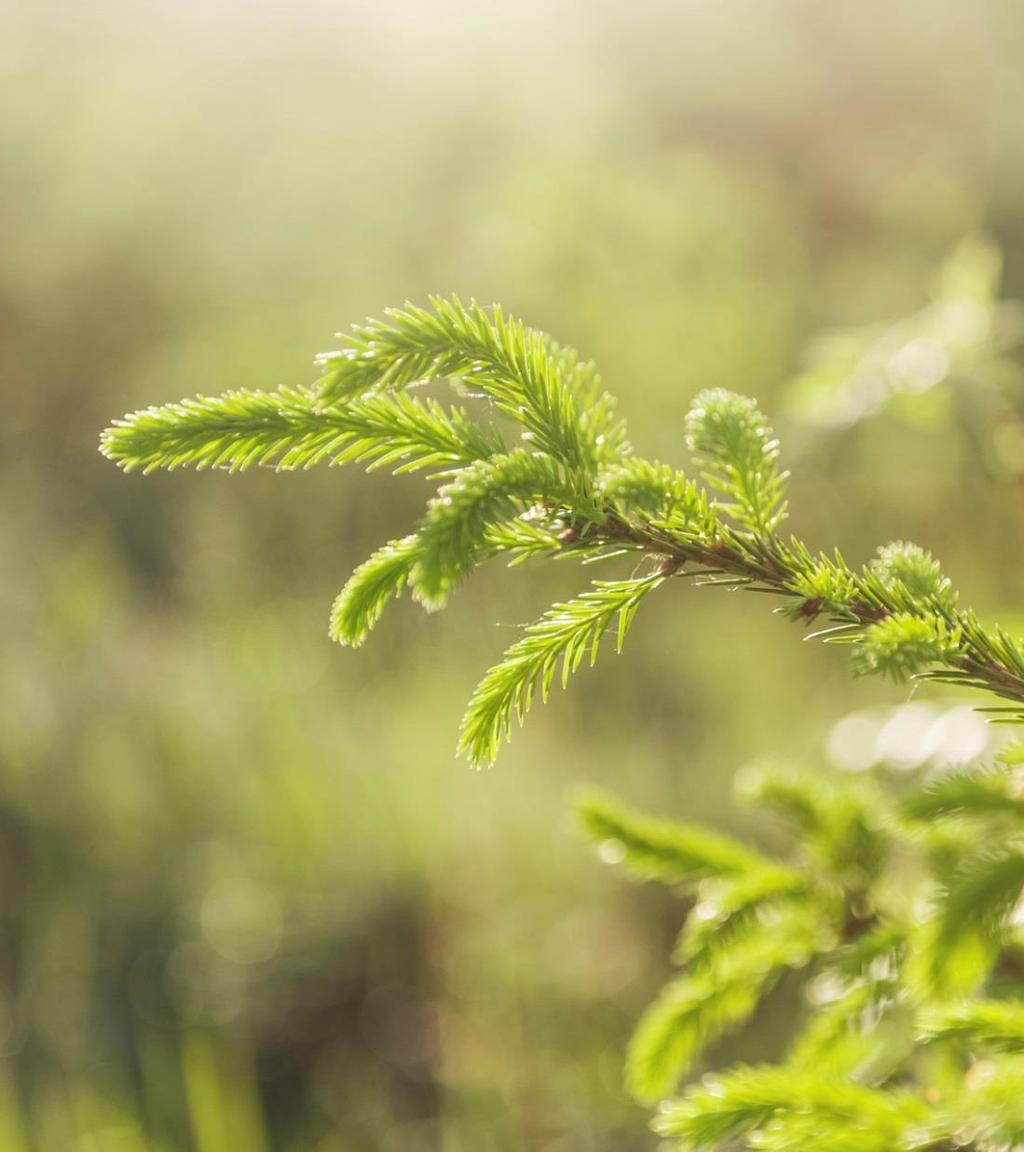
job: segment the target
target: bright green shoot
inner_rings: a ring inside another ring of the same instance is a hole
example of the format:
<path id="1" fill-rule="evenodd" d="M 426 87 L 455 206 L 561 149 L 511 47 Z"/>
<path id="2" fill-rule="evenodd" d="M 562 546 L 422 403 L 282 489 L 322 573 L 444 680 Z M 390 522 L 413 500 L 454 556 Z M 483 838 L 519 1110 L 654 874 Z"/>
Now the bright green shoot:
<path id="1" fill-rule="evenodd" d="M 853 645 L 854 670 L 902 679 L 922 676 L 988 690 L 1011 702 L 1000 718 L 1018 721 L 1024 701 L 1024 648 L 1002 633 L 983 630 L 972 613 L 958 609 L 954 592 L 931 555 L 910 544 L 889 544 L 861 571 L 777 532 L 787 510 L 778 443 L 752 400 L 714 389 L 697 396 L 686 420 L 686 437 L 707 487 L 671 467 L 636 456 L 593 367 L 516 319 L 455 299 L 434 299 L 429 309 L 406 306 L 355 329 L 342 349 L 319 357 L 324 373 L 315 386 L 268 393 L 240 390 L 139 411 L 118 421 L 102 435 L 102 452 L 127 470 L 188 467 L 242 470 L 257 464 L 289 469 L 353 462 L 400 471 L 428 470 L 439 486 L 413 533 L 385 545 L 353 574 L 331 613 L 331 634 L 343 644 L 361 645 L 391 599 L 406 589 L 427 608 L 439 608 L 475 566 L 498 556 L 514 562 L 531 556 L 628 557 L 631 578 L 596 583 L 574 600 L 555 606 L 514 643 L 476 689 L 463 723 L 460 747 L 475 763 L 492 762 L 514 719 L 522 723 L 538 684 L 545 698 L 559 666 L 563 685 L 584 660 L 594 661 L 605 631 L 612 631 L 619 651 L 641 599 L 673 578 L 694 575 L 698 582 L 746 587 L 778 594 L 781 611 L 800 622 L 826 618 L 822 639 Z M 471 408 L 444 405 L 420 387 L 448 383 Z"/>

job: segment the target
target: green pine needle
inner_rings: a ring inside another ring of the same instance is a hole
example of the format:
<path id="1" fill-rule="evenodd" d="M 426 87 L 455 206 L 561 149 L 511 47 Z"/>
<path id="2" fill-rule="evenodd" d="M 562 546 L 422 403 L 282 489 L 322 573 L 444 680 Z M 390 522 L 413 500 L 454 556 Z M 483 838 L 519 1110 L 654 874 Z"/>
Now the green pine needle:
<path id="1" fill-rule="evenodd" d="M 973 765 L 946 773 L 906 798 L 903 805 L 903 815 L 913 820 L 928 822 L 940 817 L 1003 816 L 1019 821 L 1024 815 L 1024 795 L 1021 790 L 1019 772 L 1008 764 L 995 765 Z"/>
<path id="2" fill-rule="evenodd" d="M 887 616 L 869 627 L 861 636 L 854 652 L 853 669 L 857 675 L 880 674 L 898 682 L 903 682 L 933 666 L 955 660 L 960 640 L 959 630 L 948 625 L 945 619 L 939 616 L 915 615 L 908 612 L 898 612 Z"/>

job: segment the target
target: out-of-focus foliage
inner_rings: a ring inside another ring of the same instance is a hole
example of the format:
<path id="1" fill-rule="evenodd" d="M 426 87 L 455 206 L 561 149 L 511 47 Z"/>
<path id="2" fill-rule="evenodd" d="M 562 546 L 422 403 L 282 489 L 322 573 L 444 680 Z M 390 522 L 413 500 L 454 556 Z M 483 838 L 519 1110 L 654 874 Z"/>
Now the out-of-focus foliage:
<path id="1" fill-rule="evenodd" d="M 506 304 L 593 355 L 631 416 L 631 438 L 646 456 L 674 459 L 686 434 L 679 417 L 698 390 L 720 386 L 758 395 L 770 411 L 817 333 L 894 322 L 927 306 L 937 270 L 965 236 L 984 236 L 1003 253 L 1003 299 L 1024 296 L 1022 35 L 1015 3 L 829 6 L 802 0 L 709 4 L 450 6 L 434 3 L 77 5 L 19 0 L 0 9 L 0 595 L 6 631 L 0 689 L 0 850 L 3 856 L 0 1142 L 11 1149 L 106 1148 L 432 1152 L 647 1148 L 642 1114 L 621 1095 L 621 1054 L 632 1023 L 657 990 L 678 914 L 653 888 L 621 892 L 564 830 L 564 792 L 581 779 L 611 786 L 639 807 L 725 821 L 731 766 L 766 748 L 797 755 L 834 724 L 829 753 L 844 764 L 977 755 L 975 722 L 941 695 L 890 713 L 907 691 L 865 681 L 850 690 L 842 661 L 786 641 L 759 604 L 712 593 L 654 599 L 630 635 L 631 663 L 607 662 L 542 712 L 495 772 L 471 775 L 451 759 L 451 735 L 474 679 L 514 638 L 495 618 L 509 625 L 576 591 L 568 572 L 484 575 L 438 623 L 395 612 L 366 651 L 347 655 L 325 640 L 325 607 L 343 577 L 382 540 L 398 538 L 428 492 L 420 483 L 337 473 L 123 479 L 95 454 L 95 437 L 110 415 L 168 395 L 313 382 L 307 349 L 328 347 L 339 324 L 439 290 Z M 860 562 L 880 539 L 915 539 L 938 556 L 972 605 L 1013 625 L 1023 515 L 1015 478 L 1011 414 L 997 406 L 978 441 L 956 411 L 908 424 L 892 409 L 826 436 L 794 419 L 788 428 L 795 530 Z M 769 1059 L 790 1013 L 783 983 L 736 1048 L 723 1041 L 722 1058 Z"/>
<path id="2" fill-rule="evenodd" d="M 808 355 L 809 366 L 792 381 L 785 399 L 790 413 L 797 420 L 835 432 L 884 413 L 897 422 L 926 429 L 955 423 L 971 458 L 970 469 L 1016 479 L 1024 470 L 1024 382 L 1019 353 L 1024 337 L 1024 311 L 1019 301 L 1000 298 L 1002 257 L 997 246 L 974 237 L 961 242 L 941 266 L 931 292 L 931 301 L 922 309 L 899 321 L 827 333 L 813 342 Z"/>
<path id="3" fill-rule="evenodd" d="M 791 862 L 752 858 L 742 845 L 718 841 L 713 859 L 702 849 L 707 833 L 682 824 L 647 822 L 604 795 L 587 798 L 579 806 L 584 827 L 604 858 L 637 877 L 670 882 L 690 903 L 675 955 L 683 969 L 648 1010 L 631 1041 L 626 1070 L 633 1094 L 650 1103 L 670 1095 L 698 1061 L 715 1065 L 714 1043 L 730 1032 L 740 1032 L 786 975 L 805 1003 L 788 1028 L 780 1029 L 781 1058 L 775 1063 L 739 1064 L 690 1085 L 680 1097 L 662 1102 L 654 1127 L 684 1150 L 744 1147 L 794 1152 L 812 1140 L 828 1148 L 929 1149 L 963 1147 L 985 1152 L 1016 1146 L 1024 1136 L 1024 1097 L 1019 1091 L 1024 1038 L 1019 900 L 1024 886 L 1018 745 L 1008 747 L 995 762 L 917 778 L 794 770 L 776 765 L 752 767 L 742 778 L 744 797 L 783 816 L 798 849 Z M 675 869 L 650 869 L 651 857 L 678 861 Z"/>
<path id="4" fill-rule="evenodd" d="M 993 421 L 995 414 L 1020 409 L 1024 387 L 1019 361 L 1012 355 L 1024 339 L 1024 313 L 1019 302 L 1000 300 L 1002 254 L 992 244 L 974 239 L 962 241 L 939 269 L 928 305 L 906 319 L 823 335 L 813 342 L 809 354 L 811 366 L 792 383 L 789 401 L 795 416 L 827 426 L 840 427 L 874 417 L 885 409 L 906 421 L 940 422 L 952 410 L 976 410 Z M 1015 472 L 1022 467 L 1005 433 L 995 441 L 1005 450 L 1003 464 Z M 989 440 L 993 430 L 989 427 L 971 430 Z"/>

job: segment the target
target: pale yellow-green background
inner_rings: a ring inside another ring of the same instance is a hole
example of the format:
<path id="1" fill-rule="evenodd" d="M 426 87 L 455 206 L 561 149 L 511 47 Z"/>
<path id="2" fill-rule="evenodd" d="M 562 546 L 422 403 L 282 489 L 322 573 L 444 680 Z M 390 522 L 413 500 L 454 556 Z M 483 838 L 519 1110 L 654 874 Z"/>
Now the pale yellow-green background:
<path id="1" fill-rule="evenodd" d="M 643 608 L 622 659 L 608 659 L 531 718 L 495 769 L 475 774 L 452 756 L 460 711 L 477 678 L 526 621 L 589 578 L 569 565 L 480 572 L 441 616 L 398 603 L 362 652 L 343 651 L 326 639 L 327 606 L 350 571 L 378 543 L 405 532 L 429 493 L 424 481 L 347 471 L 123 477 L 95 451 L 100 428 L 125 410 L 198 392 L 309 382 L 335 330 L 391 304 L 450 290 L 503 305 L 596 358 L 641 451 L 683 464 L 682 416 L 697 389 L 717 384 L 759 396 L 795 468 L 793 529 L 860 562 L 883 539 L 908 536 L 936 550 L 970 602 L 1012 625 L 1020 606 L 1022 406 L 1014 360 L 983 350 L 934 386 L 837 429 L 815 426 L 794 380 L 823 329 L 893 322 L 927 305 L 940 265 L 965 237 L 1003 251 L 1005 295 L 1024 295 L 1024 11 L 1016 0 L 781 0 L 468 3 L 300 0 L 6 1 L 0 29 L 0 1152 L 629 1152 L 655 1145 L 620 1086 L 621 1053 L 631 1023 L 664 978 L 680 908 L 666 895 L 619 883 L 573 833 L 568 800 L 575 785 L 602 784 L 640 806 L 758 835 L 764 830 L 728 798 L 733 770 L 765 750 L 815 761 L 832 726 L 852 710 L 906 702 L 907 689 L 848 681 L 842 651 L 803 644 L 762 598 L 673 585 Z M 770 1006 L 732 1058 L 769 1055 L 788 1008 Z M 963 259 L 992 280 L 992 251 L 972 247 Z"/>

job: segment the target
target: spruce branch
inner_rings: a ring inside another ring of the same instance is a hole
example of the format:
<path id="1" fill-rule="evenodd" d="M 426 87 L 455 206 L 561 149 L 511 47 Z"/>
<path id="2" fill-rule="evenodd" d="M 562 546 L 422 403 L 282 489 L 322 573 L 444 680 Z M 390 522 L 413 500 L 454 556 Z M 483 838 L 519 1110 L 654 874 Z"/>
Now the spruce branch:
<path id="1" fill-rule="evenodd" d="M 747 766 L 737 778 L 737 795 L 744 803 L 775 812 L 798 832 L 802 846 L 817 873 L 858 891 L 865 889 L 887 860 L 891 837 L 884 825 L 884 809 L 877 791 L 868 780 L 856 777 L 839 778 L 763 759 Z"/>
<path id="2" fill-rule="evenodd" d="M 439 489 L 419 527 L 420 551 L 410 577 L 415 596 L 428 608 L 442 607 L 449 594 L 473 567 L 489 543 L 489 529 L 522 513 L 537 502 L 571 501 L 572 486 L 563 466 L 550 457 L 519 448 L 510 453 L 475 462 L 462 469 Z"/>
<path id="3" fill-rule="evenodd" d="M 845 943 L 828 955 L 810 987 L 813 1012 L 791 1047 L 786 1062 L 791 1066 L 867 1084 L 882 1084 L 909 1057 L 915 1041 L 911 1003 L 903 984 L 908 934 L 906 927 L 891 917 L 877 923 L 851 943 Z"/>
<path id="4" fill-rule="evenodd" d="M 768 860 L 761 868 L 740 875 L 706 880 L 699 885 L 698 898 L 679 935 L 673 954 L 673 961 L 694 971 L 716 966 L 718 956 L 726 950 L 743 947 L 746 937 L 760 930 L 765 922 L 774 923 L 781 909 L 784 915 L 791 905 L 814 902 L 819 912 L 826 903 L 829 909 L 823 920 L 835 919 L 833 895 L 822 890 L 801 870 Z"/>
<path id="5" fill-rule="evenodd" d="M 958 630 L 950 627 L 942 617 L 900 612 L 889 615 L 867 627 L 860 637 L 860 642 L 853 655 L 852 668 L 856 675 L 883 674 L 898 683 L 927 672 L 930 667 L 956 662 L 960 638 Z"/>
<path id="6" fill-rule="evenodd" d="M 993 765 L 985 764 L 968 766 L 945 774 L 907 797 L 902 806 L 904 816 L 913 821 L 929 822 L 941 817 L 985 817 L 1004 816 L 1012 820 L 1024 819 L 1024 793 L 1021 788 L 1020 772 L 1015 765 L 1002 762 Z"/>
<path id="7" fill-rule="evenodd" d="M 605 469 L 601 474 L 598 485 L 598 495 L 606 509 L 623 517 L 643 515 L 656 519 L 674 521 L 692 530 L 699 525 L 704 532 L 713 531 L 717 523 L 706 493 L 683 473 L 667 465 L 637 457 L 631 457 Z"/>
<path id="8" fill-rule="evenodd" d="M 748 1019 L 785 969 L 803 967 L 814 954 L 828 943 L 827 928 L 819 922 L 815 908 L 807 903 L 794 903 L 776 908 L 743 936 L 737 947 L 718 950 L 712 962 L 690 970 L 668 984 L 640 1020 L 626 1054 L 626 1084 L 638 1101 L 652 1103 L 672 1091 L 678 1080 L 707 1046 Z"/>
<path id="9" fill-rule="evenodd" d="M 929 1119 L 905 1132 L 904 1147 L 910 1152 L 952 1152 L 965 1149 L 983 1152 L 1016 1152 L 1024 1143 L 1024 1056 L 1004 1056 L 997 1061 L 979 1062 L 952 1098 Z"/>
<path id="10" fill-rule="evenodd" d="M 918 1033 L 923 1042 L 960 1041 L 975 1048 L 1024 1054 L 1024 1003 L 1019 1001 L 974 999 L 938 1006 L 932 1006 L 922 1011 L 918 1020 Z"/>
<path id="11" fill-rule="evenodd" d="M 815 1005 L 815 1011 L 790 1053 L 787 1062 L 789 1066 L 859 1083 L 882 1084 L 907 1060 L 913 1050 L 914 1040 L 912 1013 L 896 981 L 879 981 L 864 977 L 846 985 L 840 994 L 827 1003 Z"/>
<path id="12" fill-rule="evenodd" d="M 513 716 L 522 724 L 533 699 L 538 681 L 545 701 L 560 664 L 563 688 L 585 659 L 594 664 L 607 629 L 615 625 L 615 650 L 619 652 L 642 598 L 665 579 L 660 573 L 634 579 L 594 583 L 591 590 L 570 601 L 556 604 L 535 623 L 526 628 L 524 637 L 507 649 L 501 661 L 486 674 L 471 697 L 462 725 L 458 749 L 476 763 L 494 761 L 503 736 L 510 739 Z"/>
<path id="13" fill-rule="evenodd" d="M 355 647 L 360 646 L 379 620 L 388 601 L 399 594 L 408 584 L 422 551 L 420 539 L 415 533 L 400 540 L 390 542 L 379 549 L 354 571 L 332 606 L 329 631 L 333 638 L 344 644 Z"/>
<path id="14" fill-rule="evenodd" d="M 158 468 L 222 468 L 237 472 L 255 465 L 273 465 L 281 470 L 308 468 L 325 461 L 335 464 L 360 461 L 370 467 L 393 466 L 397 472 L 428 468 L 446 469 L 484 459 L 504 450 L 499 434 L 470 420 L 461 408 L 446 411 L 435 400 L 418 401 L 404 394 L 365 396 L 344 406 L 324 409 L 310 391 L 280 390 L 276 392 L 231 391 L 219 397 L 198 397 L 133 413 L 115 422 L 101 437 L 101 451 L 128 472 L 139 468 L 146 474 Z"/>
<path id="15" fill-rule="evenodd" d="M 929 836 L 922 838 L 916 817 L 870 782 L 764 762 L 740 775 L 736 785 L 745 801 L 780 812 L 794 827 L 799 855 L 816 862 L 809 871 L 755 853 L 724 838 L 699 851 L 705 831 L 639 815 L 603 795 L 585 797 L 579 806 L 583 829 L 605 858 L 638 879 L 668 882 L 693 898 L 674 957 L 684 972 L 668 983 L 641 1020 L 627 1051 L 626 1083 L 643 1102 L 662 1098 L 719 1037 L 742 1027 L 784 971 L 807 969 L 813 1012 L 790 1047 L 784 1063 L 771 1068 L 734 1070 L 663 1105 L 654 1126 L 683 1149 L 775 1149 L 782 1152 L 813 1146 L 855 1152 L 861 1149 L 994 1152 L 1015 1146 L 1002 1138 L 1018 1130 L 1018 1097 L 1001 1088 L 1004 1061 L 1011 1084 L 1024 1042 L 1020 1004 L 999 975 L 998 950 L 1011 942 L 1008 916 L 1024 885 L 1015 847 L 1022 828 L 1018 809 L 992 804 L 987 781 L 1008 778 L 1015 768 L 961 770 L 928 789 L 947 797 L 930 814 Z M 1002 828 L 1007 840 L 950 865 L 932 848 L 965 817 L 957 796 L 976 781 L 985 781 L 985 802 L 967 809 L 980 828 Z M 921 922 L 899 894 L 913 852 L 944 878 L 933 913 Z M 918 1049 L 936 1053 L 920 1070 L 949 1067 L 942 1089 L 915 1080 Z M 951 1000 L 959 991 L 993 980 L 1003 999 Z M 909 1092 L 894 1086 L 909 1079 Z M 861 853 L 863 866 L 849 867 Z"/>
<path id="16" fill-rule="evenodd" d="M 585 835 L 600 848 L 604 856 L 637 880 L 689 886 L 710 878 L 761 876 L 773 872 L 774 862 L 729 838 L 683 822 L 654 819 L 634 812 L 606 793 L 589 792 L 577 799 L 576 812 Z"/>
<path id="17" fill-rule="evenodd" d="M 354 327 L 339 351 L 324 353 L 318 358 L 325 371 L 319 385 L 322 402 L 348 401 L 374 389 L 396 390 L 437 378 L 457 379 L 487 395 L 501 411 L 521 423 L 534 446 L 585 471 L 626 451 L 624 427 L 614 418 L 614 400 L 602 391 L 594 365 L 581 361 L 574 350 L 559 347 L 550 337 L 504 315 L 499 307 L 487 309 L 473 302 L 466 306 L 457 298 L 432 297 L 430 310 L 410 305 L 386 311 L 387 320 Z"/>
<path id="18" fill-rule="evenodd" d="M 940 610 L 951 611 L 956 607 L 957 597 L 950 580 L 942 572 L 939 564 L 930 553 L 916 545 L 901 541 L 897 541 L 879 548 L 877 556 L 870 563 L 869 568 L 893 599 L 894 605 L 903 602 L 904 611 L 915 612 L 922 603 L 931 603 Z"/>
<path id="19" fill-rule="evenodd" d="M 666 1104 L 654 1127 L 662 1135 L 673 1139 L 680 1149 L 697 1152 L 758 1134 L 756 1148 L 777 1150 L 813 1147 L 856 1152 L 889 1152 L 902 1146 L 908 1132 L 930 1119 L 927 1106 L 910 1093 L 895 1093 L 818 1078 L 812 1071 L 763 1066 L 744 1068 L 709 1079 L 679 1100 Z"/>
<path id="20" fill-rule="evenodd" d="M 361 643 L 388 599 L 408 586 L 427 608 L 440 606 L 471 568 L 499 554 L 514 562 L 533 556 L 593 559 L 624 554 L 650 556 L 656 571 L 636 581 L 610 581 L 544 616 L 481 683 L 463 723 L 460 747 L 478 762 L 493 758 L 514 714 L 522 718 L 539 677 L 545 693 L 557 662 L 567 651 L 566 674 L 581 663 L 584 637 L 592 646 L 615 615 L 627 627 L 640 597 L 670 577 L 694 575 L 699 583 L 745 588 L 779 597 L 779 611 L 797 622 L 826 621 L 811 636 L 851 646 L 855 672 L 930 679 L 993 693 L 1007 702 L 993 718 L 1004 723 L 1024 720 L 1024 645 L 999 629 L 985 629 L 971 611 L 959 609 L 955 591 L 928 552 L 903 542 L 886 546 L 858 572 L 838 554 L 813 553 L 802 541 L 777 534 L 787 506 L 778 442 L 752 400 L 715 389 L 699 394 L 687 418 L 686 435 L 710 487 L 702 487 L 672 467 L 634 457 L 591 364 L 499 310 L 436 297 L 428 310 L 409 305 L 354 330 L 341 350 L 322 357 L 324 373 L 316 388 L 193 399 L 129 415 L 103 434 L 101 449 L 124 468 L 225 467 L 235 471 L 259 463 L 290 469 L 327 461 L 440 471 L 441 486 L 413 536 L 385 548 L 359 569 L 335 604 L 330 631 L 345 643 Z M 520 426 L 522 444 L 509 448 L 490 422 L 406 392 L 416 383 L 452 378 Z"/>
<path id="21" fill-rule="evenodd" d="M 1011 915 L 1024 887 L 1024 839 L 1019 828 L 1017 835 L 1005 843 L 984 847 L 959 860 L 937 894 L 933 913 L 923 924 L 916 946 L 913 969 L 914 980 L 927 994 L 960 995 L 973 992 L 993 966 L 1001 948 L 1009 941 Z"/>
<path id="22" fill-rule="evenodd" d="M 787 514 L 783 488 L 786 476 L 778 467 L 779 445 L 752 399 L 716 389 L 700 393 L 695 399 L 687 420 L 687 443 L 711 485 L 730 500 L 723 510 L 755 534 L 769 536 Z"/>

